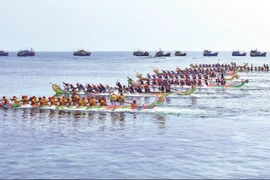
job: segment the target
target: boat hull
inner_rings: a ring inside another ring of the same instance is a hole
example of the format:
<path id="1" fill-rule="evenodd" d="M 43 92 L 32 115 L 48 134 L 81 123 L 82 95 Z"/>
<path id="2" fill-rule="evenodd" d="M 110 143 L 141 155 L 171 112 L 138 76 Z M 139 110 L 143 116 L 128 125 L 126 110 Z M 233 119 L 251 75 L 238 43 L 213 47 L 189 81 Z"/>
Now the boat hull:
<path id="1" fill-rule="evenodd" d="M 186 56 L 188 54 L 186 53 L 175 53 L 175 56 Z"/>
<path id="2" fill-rule="evenodd" d="M 8 56 L 10 54 L 8 53 L 4 53 L 0 54 L 0 56 Z"/>
<path id="3" fill-rule="evenodd" d="M 171 55 L 171 53 L 168 53 L 164 54 L 160 55 L 162 54 L 156 54 L 155 57 L 170 57 Z"/>
<path id="4" fill-rule="evenodd" d="M 92 54 L 90 53 L 88 54 L 72 54 L 75 56 L 90 56 Z"/>
<path id="5" fill-rule="evenodd" d="M 253 57 L 266 57 L 266 54 L 268 53 L 255 54 L 251 53 L 250 56 Z"/>
<path id="6" fill-rule="evenodd" d="M 18 53 L 17 56 L 20 57 L 32 56 L 36 56 L 35 55 L 34 51 L 33 53 L 25 53 L 27 54 L 23 53 Z"/>
<path id="7" fill-rule="evenodd" d="M 246 53 L 232 53 L 232 56 L 246 56 Z"/>
<path id="8" fill-rule="evenodd" d="M 203 54 L 203 56 L 218 56 L 218 52 L 214 53 Z"/>

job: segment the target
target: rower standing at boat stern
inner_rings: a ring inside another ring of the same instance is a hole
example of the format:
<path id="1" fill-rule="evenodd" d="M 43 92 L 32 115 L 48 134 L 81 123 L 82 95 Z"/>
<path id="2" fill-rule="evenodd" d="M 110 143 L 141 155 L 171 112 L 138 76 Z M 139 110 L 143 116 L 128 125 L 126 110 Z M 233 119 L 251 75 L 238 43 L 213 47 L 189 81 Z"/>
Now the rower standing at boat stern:
<path id="1" fill-rule="evenodd" d="M 126 100 L 124 95 L 122 94 L 124 93 L 120 93 L 120 96 L 118 96 L 118 100 L 120 104 L 120 106 L 123 106 Z"/>

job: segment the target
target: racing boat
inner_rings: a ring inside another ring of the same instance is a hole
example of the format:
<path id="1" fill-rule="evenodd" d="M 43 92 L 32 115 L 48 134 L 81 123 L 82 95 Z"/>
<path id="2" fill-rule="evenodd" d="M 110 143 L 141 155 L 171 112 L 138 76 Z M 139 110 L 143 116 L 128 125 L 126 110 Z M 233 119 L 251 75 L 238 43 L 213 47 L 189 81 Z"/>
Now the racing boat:
<path id="1" fill-rule="evenodd" d="M 16 108 L 33 108 L 46 109 L 73 110 L 113 110 L 120 109 L 124 110 L 126 109 L 135 110 L 139 110 L 152 109 L 158 106 L 163 104 L 166 94 L 164 93 L 157 97 L 156 100 L 152 103 L 147 105 L 141 104 L 127 105 L 119 106 L 121 105 L 116 105 L 98 106 L 68 106 L 70 107 L 64 106 L 60 106 L 54 105 L 50 106 L 46 105 L 38 106 L 33 106 L 29 104 L 4 104 L 3 101 L 0 100 L 0 106 L 3 107 L 7 108 L 11 107 Z"/>
<path id="2" fill-rule="evenodd" d="M 196 88 L 187 87 L 185 91 L 180 91 L 176 89 L 173 89 L 173 92 L 164 92 L 160 91 L 156 92 L 146 92 L 138 93 L 139 92 L 130 93 L 129 91 L 125 91 L 124 90 L 123 95 L 127 97 L 146 96 L 161 96 L 159 95 L 164 94 L 167 96 L 183 96 L 193 94 L 191 93 L 195 92 Z M 68 91 L 61 89 L 59 85 L 55 84 L 52 84 L 52 88 L 56 95 L 67 94 L 71 94 L 75 92 L 76 93 L 81 95 L 98 96 L 109 96 L 113 94 L 113 93 L 117 94 L 121 94 L 116 90 L 112 92 L 110 91 L 104 92 L 98 92 L 94 91 L 90 92 L 84 91 Z M 155 88 L 156 91 L 159 88 Z"/>
<path id="3" fill-rule="evenodd" d="M 207 86 L 206 84 L 200 85 L 195 85 L 197 89 L 214 88 L 240 88 L 242 87 L 250 81 L 247 80 L 243 80 L 240 82 L 233 82 L 229 84 L 222 85 L 218 85 L 218 84 L 214 82 L 211 85 L 210 82 L 211 84 L 211 80 Z M 192 88 L 192 85 L 171 85 L 171 89 L 179 89 L 177 90 L 183 89 Z M 139 83 L 134 81 L 130 78 L 128 78 L 128 83 L 135 86 L 141 85 Z M 160 86 L 156 85 L 150 84 L 151 87 L 157 88 Z"/>

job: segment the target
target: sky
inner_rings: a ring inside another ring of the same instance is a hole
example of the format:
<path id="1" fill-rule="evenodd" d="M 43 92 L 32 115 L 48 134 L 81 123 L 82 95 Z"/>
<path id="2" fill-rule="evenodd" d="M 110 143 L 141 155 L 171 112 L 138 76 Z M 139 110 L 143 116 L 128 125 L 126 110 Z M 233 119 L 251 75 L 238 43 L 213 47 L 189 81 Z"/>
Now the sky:
<path id="1" fill-rule="evenodd" d="M 133 51 L 133 48 L 151 51 L 160 49 L 170 51 L 176 50 L 195 51 L 201 51 L 205 49 L 224 51 L 229 51 L 233 49 L 249 51 L 250 48 L 257 48 L 262 51 L 270 50 L 270 23 L 269 16 L 270 0 L 264 0 L 165 0 L 49 0 L 0 0 L 1 8 L 0 15 L 1 19 L 0 26 L 0 32 L 1 36 L 0 45 L 0 49 L 11 51 L 17 51 L 21 49 L 33 47 L 37 51 L 71 51 L 75 49 L 82 48 L 92 51 Z"/>

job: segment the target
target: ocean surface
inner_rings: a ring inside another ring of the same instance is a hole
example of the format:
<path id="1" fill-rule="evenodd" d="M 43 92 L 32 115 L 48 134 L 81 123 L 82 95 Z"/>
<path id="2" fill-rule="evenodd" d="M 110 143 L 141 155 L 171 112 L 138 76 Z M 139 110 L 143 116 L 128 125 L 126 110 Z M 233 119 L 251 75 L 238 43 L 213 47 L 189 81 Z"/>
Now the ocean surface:
<path id="1" fill-rule="evenodd" d="M 167 97 L 163 105 L 152 110 L 138 111 L 72 111 L 6 108 L 0 107 L 0 179 L 13 178 L 62 178 L 66 179 L 83 178 L 108 178 L 119 179 L 134 178 L 138 179 L 147 178 L 228 178 L 232 179 L 239 178 L 269 179 L 270 159 L 270 102 L 270 73 L 262 72 L 241 72 L 239 81 L 246 78 L 250 82 L 240 89 L 198 89 L 191 96 Z M 136 72 L 144 74 L 153 73 L 153 68 L 173 70 L 178 66 L 183 69 L 191 64 L 210 63 L 227 63 L 236 62 L 238 66 L 247 63 L 257 66 L 270 63 L 270 57 L 232 57 L 230 52 L 220 52 L 219 57 L 203 57 L 201 52 L 188 52 L 187 57 L 177 57 L 173 56 L 164 58 L 142 57 L 134 57 L 131 52 L 92 52 L 91 57 L 74 57 L 71 52 L 37 52 L 35 57 L 17 57 L 15 52 L 11 52 L 8 57 L 0 57 L 0 96 L 7 96 L 11 98 L 15 95 L 19 97 L 23 95 L 34 96 L 54 96 L 50 83 L 55 83 L 62 86 L 62 82 L 87 84 L 85 83 L 114 85 L 118 79 L 122 84 L 127 84 L 127 76 L 136 79 Z M 156 97 L 136 97 L 141 104 L 148 104 L 154 101 Z"/>

